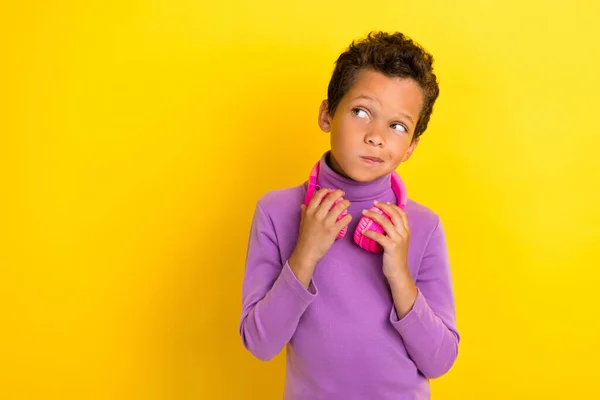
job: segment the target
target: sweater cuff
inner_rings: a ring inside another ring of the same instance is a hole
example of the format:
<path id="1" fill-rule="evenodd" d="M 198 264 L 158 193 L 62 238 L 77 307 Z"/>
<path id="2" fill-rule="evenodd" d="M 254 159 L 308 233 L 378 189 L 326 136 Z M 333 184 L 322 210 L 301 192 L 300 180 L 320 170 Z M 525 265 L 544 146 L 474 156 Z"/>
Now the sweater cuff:
<path id="1" fill-rule="evenodd" d="M 318 294 L 318 291 L 313 279 L 311 279 L 308 289 L 303 286 L 292 271 L 288 261 L 284 265 L 281 273 L 283 279 L 290 288 L 303 300 L 307 302 L 311 302 Z"/>
<path id="2" fill-rule="evenodd" d="M 398 319 L 398 318 L 394 305 L 392 308 L 390 315 L 390 321 L 397 331 L 402 334 L 407 328 L 415 322 L 421 319 L 423 313 L 427 306 L 426 300 L 419 289 L 417 287 L 417 296 L 412 308 L 402 319 Z"/>

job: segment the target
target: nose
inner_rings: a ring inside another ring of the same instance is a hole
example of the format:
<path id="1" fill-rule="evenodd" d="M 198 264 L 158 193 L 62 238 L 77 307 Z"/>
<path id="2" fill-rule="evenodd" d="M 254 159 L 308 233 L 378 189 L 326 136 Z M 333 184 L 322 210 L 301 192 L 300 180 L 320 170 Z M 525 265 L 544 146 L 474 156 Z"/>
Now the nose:
<path id="1" fill-rule="evenodd" d="M 385 143 L 384 137 L 384 133 L 378 127 L 374 126 L 365 134 L 365 135 L 364 139 L 365 143 L 375 147 L 384 147 Z"/>

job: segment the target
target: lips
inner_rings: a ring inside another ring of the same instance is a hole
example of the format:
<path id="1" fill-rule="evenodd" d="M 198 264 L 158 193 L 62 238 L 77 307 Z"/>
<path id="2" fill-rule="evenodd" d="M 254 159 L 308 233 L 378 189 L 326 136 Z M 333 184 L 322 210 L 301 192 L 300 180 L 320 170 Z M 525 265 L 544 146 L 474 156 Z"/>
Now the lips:
<path id="1" fill-rule="evenodd" d="M 383 160 L 377 157 L 367 156 L 361 156 L 362 159 L 373 163 L 379 163 L 383 162 Z"/>

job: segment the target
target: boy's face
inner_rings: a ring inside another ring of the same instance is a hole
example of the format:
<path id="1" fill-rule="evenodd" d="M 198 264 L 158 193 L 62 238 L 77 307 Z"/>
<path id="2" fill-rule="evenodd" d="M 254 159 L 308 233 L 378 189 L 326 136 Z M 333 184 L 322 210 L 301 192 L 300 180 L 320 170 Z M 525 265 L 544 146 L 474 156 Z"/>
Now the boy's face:
<path id="1" fill-rule="evenodd" d="M 423 101 L 422 91 L 416 82 L 411 79 L 391 78 L 370 69 L 364 69 L 358 73 L 354 84 L 341 100 L 333 116 L 329 115 L 326 99 L 321 105 L 319 113 L 319 124 L 322 130 L 331 133 L 331 167 L 340 174 L 359 182 L 367 182 L 390 173 L 396 169 L 400 163 L 408 160 L 418 143 L 418 139 L 413 142 L 412 139 Z"/>

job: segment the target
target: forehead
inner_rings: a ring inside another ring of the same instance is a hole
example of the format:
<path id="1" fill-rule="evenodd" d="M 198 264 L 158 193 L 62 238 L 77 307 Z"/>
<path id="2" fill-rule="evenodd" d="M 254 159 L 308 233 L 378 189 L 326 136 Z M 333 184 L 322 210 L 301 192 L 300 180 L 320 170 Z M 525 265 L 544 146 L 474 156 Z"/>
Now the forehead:
<path id="1" fill-rule="evenodd" d="M 379 103 L 383 109 L 393 112 L 401 111 L 410 115 L 416 120 L 420 111 L 423 100 L 423 94 L 421 88 L 414 80 L 409 78 L 389 77 L 379 72 L 368 69 L 364 69 L 359 71 L 353 84 L 344 97 L 346 101 L 352 101 L 358 97 L 364 96 L 372 98 L 374 102 Z"/>

